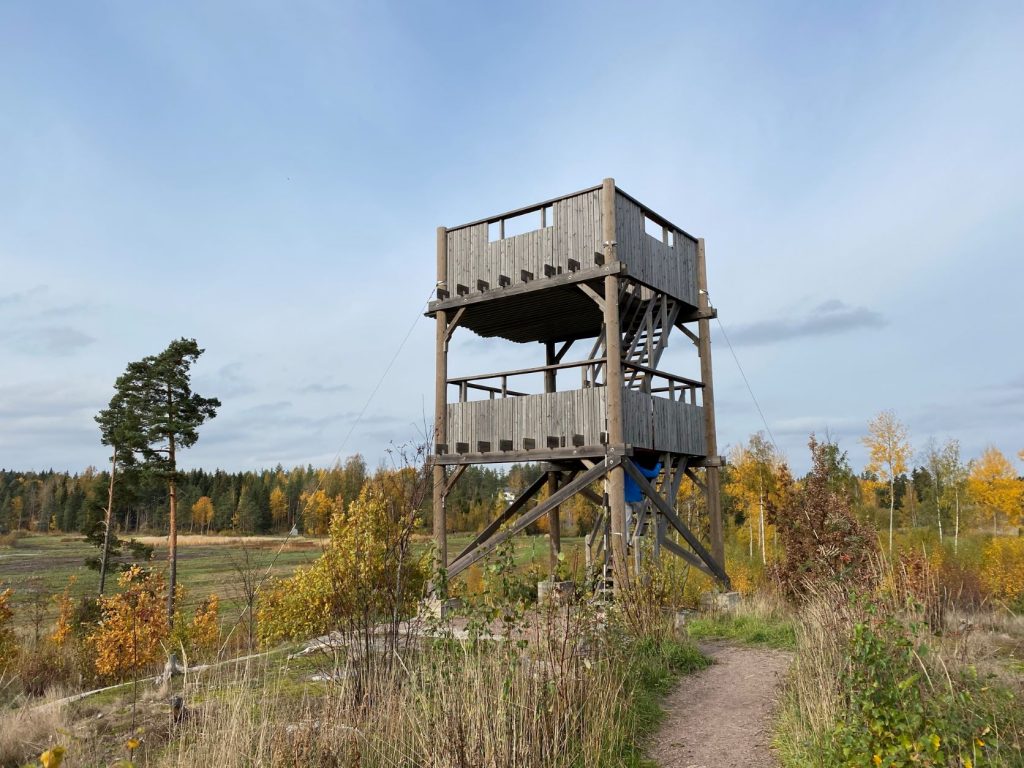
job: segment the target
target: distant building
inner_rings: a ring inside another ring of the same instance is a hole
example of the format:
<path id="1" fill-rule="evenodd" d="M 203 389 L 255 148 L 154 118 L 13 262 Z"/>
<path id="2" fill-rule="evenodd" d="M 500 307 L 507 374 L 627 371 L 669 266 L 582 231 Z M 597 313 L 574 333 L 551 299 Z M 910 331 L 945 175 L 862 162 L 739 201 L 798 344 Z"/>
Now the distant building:
<path id="1" fill-rule="evenodd" d="M 499 500 L 509 503 L 515 501 L 517 496 L 515 492 L 510 488 L 507 487 L 500 490 L 498 494 Z"/>

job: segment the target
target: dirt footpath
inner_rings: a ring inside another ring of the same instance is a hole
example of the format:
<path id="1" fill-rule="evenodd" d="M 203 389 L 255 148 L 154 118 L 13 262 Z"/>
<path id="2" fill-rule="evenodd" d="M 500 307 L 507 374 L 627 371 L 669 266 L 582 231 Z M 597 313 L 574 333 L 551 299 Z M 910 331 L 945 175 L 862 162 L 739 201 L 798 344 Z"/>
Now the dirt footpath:
<path id="1" fill-rule="evenodd" d="M 665 718 L 649 745 L 648 756 L 664 768 L 770 768 L 778 764 L 770 746 L 773 712 L 785 673 L 792 659 L 791 653 L 776 650 L 745 648 L 722 643 L 711 643 L 700 646 L 716 662 L 707 669 L 682 678 L 679 684 L 664 700 Z"/>

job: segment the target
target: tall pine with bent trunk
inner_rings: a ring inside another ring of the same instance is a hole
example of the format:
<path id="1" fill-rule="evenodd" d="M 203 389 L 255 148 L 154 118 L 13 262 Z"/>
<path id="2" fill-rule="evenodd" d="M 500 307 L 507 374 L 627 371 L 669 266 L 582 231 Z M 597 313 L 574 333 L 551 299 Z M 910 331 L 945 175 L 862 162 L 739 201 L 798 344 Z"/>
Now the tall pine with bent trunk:
<path id="1" fill-rule="evenodd" d="M 142 435 L 141 452 L 147 470 L 164 479 L 168 483 L 169 517 L 168 558 L 169 562 L 168 597 L 168 624 L 173 625 L 175 606 L 177 552 L 177 451 L 193 446 L 198 440 L 198 426 L 215 416 L 221 404 L 217 398 L 205 398 L 191 391 L 191 367 L 203 352 L 194 339 L 181 339 L 171 342 L 163 352 L 130 365 L 126 376 L 133 376 L 139 394 L 141 431 Z"/>

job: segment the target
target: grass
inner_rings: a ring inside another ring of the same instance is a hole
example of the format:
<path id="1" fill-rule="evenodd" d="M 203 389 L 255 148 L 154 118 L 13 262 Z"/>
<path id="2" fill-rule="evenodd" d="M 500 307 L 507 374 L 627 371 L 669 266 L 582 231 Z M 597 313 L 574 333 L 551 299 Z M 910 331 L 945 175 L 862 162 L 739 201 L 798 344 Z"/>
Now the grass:
<path id="1" fill-rule="evenodd" d="M 542 624 L 550 634 L 529 645 L 440 643 L 402 650 L 400 665 L 361 667 L 359 674 L 339 674 L 329 683 L 310 681 L 310 673 L 339 671 L 331 657 L 261 658 L 250 664 L 230 665 L 175 685 L 194 714 L 183 726 L 168 733 L 166 696 L 147 686 L 140 688 L 137 724 L 133 732 L 130 687 L 48 713 L 40 711 L 29 743 L 10 728 L 6 745 L 12 758 L 27 760 L 51 743 L 68 746 L 67 768 L 108 763 L 123 755 L 126 736 L 135 731 L 143 742 L 134 764 L 157 767 L 202 764 L 230 766 L 359 765 L 533 765 L 557 768 L 598 765 L 650 768 L 642 747 L 662 719 L 660 700 L 682 674 L 705 668 L 710 662 L 693 644 L 664 630 L 638 638 L 618 625 L 602 631 L 601 639 L 582 655 L 562 653 L 561 648 L 577 646 L 582 624 Z M 26 710 L 17 716 L 36 718 L 36 710 Z M 577 609 L 591 617 L 593 609 L 584 605 Z"/>
<path id="2" fill-rule="evenodd" d="M 794 650 L 797 645 L 796 629 L 797 619 L 787 604 L 776 595 L 760 592 L 752 596 L 747 596 L 733 609 L 701 613 L 687 622 L 687 631 L 692 640 L 723 639 L 750 646 L 788 650 Z"/>
<path id="3" fill-rule="evenodd" d="M 182 607 L 188 615 L 212 592 L 220 596 L 222 623 L 234 623 L 245 606 L 239 590 L 240 579 L 234 564 L 241 560 L 243 544 L 250 549 L 250 564 L 261 574 L 268 572 L 275 577 L 288 576 L 298 568 L 311 563 L 321 555 L 323 543 L 320 539 L 288 539 L 278 536 L 258 536 L 246 537 L 179 534 L 178 582 L 186 590 Z M 96 555 L 97 549 L 80 536 L 61 534 L 24 534 L 10 547 L 0 548 L 0 588 L 12 588 L 14 593 L 15 625 L 24 632 L 31 631 L 37 619 L 45 633 L 57 618 L 57 608 L 50 596 L 63 592 L 72 576 L 77 578 L 70 594 L 75 598 L 94 595 L 98 587 L 99 573 L 84 566 L 85 557 Z M 546 571 L 549 557 L 548 540 L 542 536 L 514 538 L 516 565 L 522 568 L 536 566 Z M 166 567 L 166 537 L 145 536 L 140 538 L 154 547 L 154 565 Z M 473 533 L 452 533 L 448 539 L 450 552 L 458 552 L 473 539 Z M 582 546 L 580 537 L 562 537 L 567 562 L 571 562 Z M 425 551 L 431 540 L 426 536 L 418 536 L 414 545 Z M 116 589 L 116 578 L 108 581 L 108 595 Z"/>
<path id="4" fill-rule="evenodd" d="M 687 627 L 690 637 L 695 640 L 708 639 L 725 639 L 752 646 L 791 650 L 796 648 L 795 628 L 791 620 L 779 617 L 744 614 L 714 613 L 698 617 L 688 622 Z"/>

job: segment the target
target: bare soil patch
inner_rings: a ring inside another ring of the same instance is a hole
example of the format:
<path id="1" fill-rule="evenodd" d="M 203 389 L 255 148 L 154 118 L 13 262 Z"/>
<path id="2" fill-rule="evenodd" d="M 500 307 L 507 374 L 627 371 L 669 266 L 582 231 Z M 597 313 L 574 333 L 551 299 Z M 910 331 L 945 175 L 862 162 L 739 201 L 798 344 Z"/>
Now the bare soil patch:
<path id="1" fill-rule="evenodd" d="M 701 644 L 701 649 L 714 659 L 715 664 L 700 672 L 685 676 L 680 683 L 664 700 L 665 719 L 650 742 L 648 756 L 664 768 L 771 768 L 779 764 L 770 746 L 773 714 L 784 675 L 792 659 L 792 652 L 742 647 L 719 642 Z"/>

